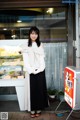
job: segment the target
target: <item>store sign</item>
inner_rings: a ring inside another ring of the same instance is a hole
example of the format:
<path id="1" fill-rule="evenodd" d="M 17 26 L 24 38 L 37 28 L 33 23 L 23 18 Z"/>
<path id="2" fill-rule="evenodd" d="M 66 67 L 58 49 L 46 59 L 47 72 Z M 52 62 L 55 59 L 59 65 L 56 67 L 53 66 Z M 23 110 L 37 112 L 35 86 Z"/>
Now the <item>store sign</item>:
<path id="1" fill-rule="evenodd" d="M 79 96 L 80 88 L 80 68 L 77 68 L 73 66 L 67 66 L 69 67 L 65 67 L 64 72 L 64 98 L 65 100 L 69 105 L 72 109 L 76 110 L 80 110 L 80 94 Z"/>
<path id="2" fill-rule="evenodd" d="M 74 73 L 71 69 L 67 68 L 65 68 L 64 74 L 65 72 L 64 76 L 64 80 L 66 81 L 64 81 L 65 93 L 65 98 L 66 102 L 71 106 L 72 109 L 74 106 Z"/>
<path id="3" fill-rule="evenodd" d="M 62 0 L 62 3 L 70 3 L 68 4 L 73 3 L 77 3 L 79 1 L 77 0 Z"/>

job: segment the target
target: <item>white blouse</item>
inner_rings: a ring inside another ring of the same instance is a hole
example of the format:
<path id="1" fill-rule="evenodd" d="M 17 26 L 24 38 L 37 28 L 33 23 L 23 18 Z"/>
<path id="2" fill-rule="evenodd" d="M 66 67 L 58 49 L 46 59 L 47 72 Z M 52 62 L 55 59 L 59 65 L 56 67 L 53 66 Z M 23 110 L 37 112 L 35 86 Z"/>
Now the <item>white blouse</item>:
<path id="1" fill-rule="evenodd" d="M 22 45 L 22 51 L 21 49 L 23 56 L 24 66 L 26 70 L 29 74 L 34 73 L 32 74 L 36 74 L 43 71 L 45 68 L 45 63 L 44 58 L 45 56 L 43 46 L 41 42 L 41 45 L 38 47 L 36 43 L 37 42 L 33 42 L 31 47 L 28 47 L 27 43 L 26 45 Z"/>

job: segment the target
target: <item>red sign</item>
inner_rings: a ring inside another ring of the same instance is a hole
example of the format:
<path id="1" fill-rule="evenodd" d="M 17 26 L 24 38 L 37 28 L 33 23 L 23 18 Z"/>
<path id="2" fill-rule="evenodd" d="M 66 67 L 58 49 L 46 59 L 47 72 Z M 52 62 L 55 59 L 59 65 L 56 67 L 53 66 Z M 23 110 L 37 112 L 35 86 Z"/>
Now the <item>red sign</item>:
<path id="1" fill-rule="evenodd" d="M 66 67 L 64 71 L 64 84 L 65 90 L 64 88 L 65 94 L 65 99 L 67 103 L 72 107 L 70 108 L 74 108 L 74 71 L 70 69 L 67 67 Z"/>

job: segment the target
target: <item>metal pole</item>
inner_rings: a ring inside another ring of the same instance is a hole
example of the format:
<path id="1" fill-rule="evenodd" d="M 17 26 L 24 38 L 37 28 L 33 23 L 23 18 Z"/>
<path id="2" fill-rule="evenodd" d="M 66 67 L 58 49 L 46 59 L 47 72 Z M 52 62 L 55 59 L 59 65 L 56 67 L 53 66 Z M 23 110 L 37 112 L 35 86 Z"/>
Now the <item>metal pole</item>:
<path id="1" fill-rule="evenodd" d="M 75 9 L 76 18 L 75 16 L 76 22 L 76 39 L 75 43 L 76 47 L 76 67 L 79 68 L 80 68 L 80 47 L 79 34 L 79 15 L 78 11 L 79 13 L 78 8 L 79 10 L 78 5 L 78 0 L 76 0 L 75 8 L 76 10 Z"/>
<path id="2" fill-rule="evenodd" d="M 73 111 L 73 108 L 70 113 L 67 117 L 66 120 L 68 120 Z"/>

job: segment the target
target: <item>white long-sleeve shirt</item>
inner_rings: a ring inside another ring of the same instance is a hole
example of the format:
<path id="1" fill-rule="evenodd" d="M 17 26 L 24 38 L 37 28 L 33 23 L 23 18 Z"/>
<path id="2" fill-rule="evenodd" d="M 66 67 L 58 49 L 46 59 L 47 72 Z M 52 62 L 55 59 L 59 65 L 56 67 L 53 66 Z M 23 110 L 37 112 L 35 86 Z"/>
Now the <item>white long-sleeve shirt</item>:
<path id="1" fill-rule="evenodd" d="M 44 51 L 42 43 L 41 44 L 39 47 L 37 46 L 36 42 L 33 42 L 31 47 L 27 47 L 29 46 L 27 44 L 22 46 L 22 51 L 21 49 L 23 56 L 24 66 L 26 70 L 29 74 L 34 73 L 32 74 L 36 74 L 43 71 L 45 68 L 45 63 L 44 59 L 45 55 L 44 56 Z"/>

